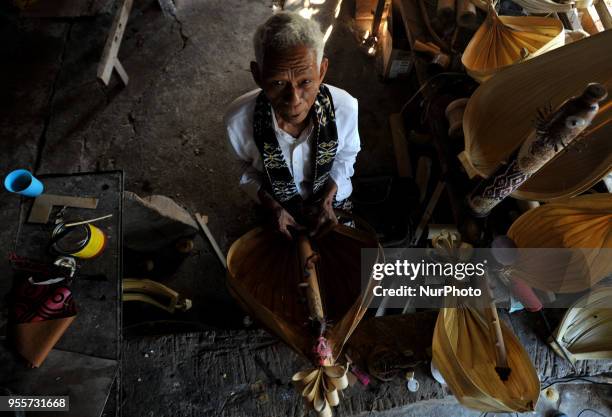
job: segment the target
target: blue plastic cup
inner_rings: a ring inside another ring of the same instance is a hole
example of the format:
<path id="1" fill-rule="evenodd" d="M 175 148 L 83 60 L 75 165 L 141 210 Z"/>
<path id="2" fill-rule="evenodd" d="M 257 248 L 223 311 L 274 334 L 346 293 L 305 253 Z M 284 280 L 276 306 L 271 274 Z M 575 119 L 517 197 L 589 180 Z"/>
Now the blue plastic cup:
<path id="1" fill-rule="evenodd" d="M 39 196 L 44 191 L 44 185 L 27 170 L 23 169 L 19 169 L 11 172 L 6 176 L 4 183 L 5 187 L 8 191 L 20 194 L 24 196 L 31 197 Z"/>

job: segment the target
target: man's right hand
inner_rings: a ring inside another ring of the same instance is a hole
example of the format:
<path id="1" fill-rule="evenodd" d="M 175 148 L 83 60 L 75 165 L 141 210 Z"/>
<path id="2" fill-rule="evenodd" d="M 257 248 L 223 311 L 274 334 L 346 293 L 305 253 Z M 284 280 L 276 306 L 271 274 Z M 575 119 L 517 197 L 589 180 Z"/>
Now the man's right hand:
<path id="1" fill-rule="evenodd" d="M 288 228 L 291 227 L 297 230 L 305 230 L 304 226 L 298 224 L 288 211 L 281 207 L 277 207 L 274 211 L 274 217 L 275 225 L 278 231 L 282 233 L 285 237 L 291 240 L 292 236 Z"/>
<path id="2" fill-rule="evenodd" d="M 275 228 L 287 238 L 291 241 L 292 237 L 288 228 L 291 227 L 297 230 L 305 230 L 305 227 L 297 223 L 291 214 L 287 211 L 266 191 L 263 188 L 257 193 L 263 207 L 267 208 L 272 213 L 273 221 Z"/>

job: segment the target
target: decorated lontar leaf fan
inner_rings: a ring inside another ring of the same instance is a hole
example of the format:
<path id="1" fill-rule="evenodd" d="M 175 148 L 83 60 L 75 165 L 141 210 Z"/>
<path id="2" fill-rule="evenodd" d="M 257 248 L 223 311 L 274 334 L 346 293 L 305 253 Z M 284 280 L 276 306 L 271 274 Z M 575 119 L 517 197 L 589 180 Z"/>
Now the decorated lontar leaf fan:
<path id="1" fill-rule="evenodd" d="M 612 253 L 612 199 L 609 194 L 590 194 L 555 203 L 549 203 L 526 212 L 513 223 L 507 234 L 514 242 L 518 248 L 541 248 L 537 250 L 519 250 L 517 260 L 510 270 L 511 275 L 521 279 L 534 288 L 562 293 L 570 293 L 582 291 L 592 287 L 601 280 L 612 273 L 612 263 L 609 258 Z M 556 250 L 548 248 L 566 248 Z"/>
<path id="2" fill-rule="evenodd" d="M 486 412 L 527 412 L 535 409 L 540 389 L 539 379 L 529 357 L 512 331 L 500 321 L 501 332 L 505 346 L 506 364 L 510 371 L 505 378 L 501 377 L 497 368 L 498 362 L 496 348 L 491 336 L 491 323 L 480 310 L 468 306 L 455 308 L 445 308 L 440 310 L 435 328 L 432 347 L 433 353 L 433 361 L 451 390 L 461 404 L 467 407 Z"/>
<path id="3" fill-rule="evenodd" d="M 594 289 L 577 301 L 572 307 L 568 309 L 559 326 L 553 335 L 558 344 L 550 344 L 555 349 L 565 349 L 565 356 L 573 361 L 591 359 L 612 359 L 612 287 L 607 286 Z"/>
<path id="4" fill-rule="evenodd" d="M 555 109 L 570 97 L 579 95 L 589 83 L 597 82 L 612 92 L 612 30 L 604 32 L 556 49 L 524 62 L 512 66 L 497 74 L 477 89 L 468 102 L 463 120 L 465 143 L 464 162 L 482 177 L 487 178 L 537 129 L 538 114 L 550 108 Z M 600 108 L 591 125 L 576 139 L 575 143 L 561 152 L 520 186 L 511 196 L 518 198 L 548 201 L 574 196 L 586 191 L 612 169 L 612 105 L 609 97 L 599 104 Z"/>
<path id="5" fill-rule="evenodd" d="M 564 45 L 565 37 L 562 24 L 560 20 L 552 18 L 532 16 L 498 16 L 493 6 L 489 4 L 489 9 L 486 19 L 474 35 L 463 53 L 462 61 L 469 75 L 480 82 L 484 82 L 497 72 L 515 63 L 526 60 Z"/>
<path id="6" fill-rule="evenodd" d="M 314 362 L 314 368 L 296 373 L 293 377 L 293 382 L 308 404 L 322 417 L 332 416 L 331 408 L 339 403 L 339 392 L 347 386 L 347 368 L 337 363 L 342 348 L 365 313 L 372 296 L 372 290 L 366 287 L 362 293 L 361 274 L 361 248 L 378 248 L 376 237 L 365 232 L 340 225 L 316 239 L 301 235 L 292 241 L 287 240 L 277 232 L 269 229 L 257 228 L 244 235 L 231 246 L 228 256 L 228 284 L 231 292 L 249 313 L 296 351 Z"/>

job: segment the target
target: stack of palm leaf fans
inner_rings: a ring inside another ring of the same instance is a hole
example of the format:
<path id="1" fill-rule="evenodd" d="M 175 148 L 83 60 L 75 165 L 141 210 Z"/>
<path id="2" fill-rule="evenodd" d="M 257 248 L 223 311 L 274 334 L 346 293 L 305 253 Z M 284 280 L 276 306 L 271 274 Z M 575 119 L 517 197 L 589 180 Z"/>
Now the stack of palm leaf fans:
<path id="1" fill-rule="evenodd" d="M 329 232 L 318 237 L 309 237 L 302 235 L 289 242 L 276 231 L 260 228 L 251 231 L 240 238 L 231 246 L 228 256 L 228 285 L 233 295 L 249 313 L 296 351 L 313 362 L 315 367 L 296 373 L 293 377 L 293 381 L 309 407 L 315 410 L 320 417 L 332 416 L 331 408 L 339 404 L 339 391 L 347 387 L 346 367 L 336 363 L 344 345 L 365 313 L 372 297 L 370 286 L 361 291 L 361 248 L 378 248 L 376 235 L 339 225 Z"/>
<path id="2" fill-rule="evenodd" d="M 590 194 L 555 203 L 550 203 L 527 212 L 515 221 L 508 232 L 508 236 L 514 241 L 518 248 L 539 248 L 518 251 L 518 259 L 509 269 L 511 279 L 518 278 L 537 289 L 562 293 L 574 293 L 594 289 L 581 298 L 568 310 L 552 338 L 551 347 L 560 355 L 572 361 L 587 359 L 612 359 L 612 286 L 600 286 L 603 279 L 612 275 L 612 199 L 609 194 Z"/>
<path id="3" fill-rule="evenodd" d="M 462 61 L 468 73 L 479 82 L 484 82 L 497 72 L 509 66 L 544 53 L 564 45 L 565 40 L 562 23 L 558 19 L 533 16 L 498 16 L 493 6 L 489 4 L 488 15 L 466 48 L 462 57 Z"/>
<path id="4" fill-rule="evenodd" d="M 488 177 L 536 130 L 536 120 L 540 112 L 550 108 L 556 108 L 570 97 L 580 94 L 588 83 L 597 82 L 603 85 L 608 91 L 612 91 L 612 30 L 601 33 L 559 48 L 511 67 L 497 74 L 477 89 L 468 102 L 463 119 L 465 150 L 460 157 L 468 171 L 472 171 L 484 178 Z M 543 201 L 550 201 L 575 196 L 589 189 L 612 169 L 612 109 L 612 103 L 609 96 L 606 101 L 600 103 L 600 108 L 591 125 L 575 140 L 576 144 L 564 150 L 533 175 L 511 195 L 516 198 Z"/>

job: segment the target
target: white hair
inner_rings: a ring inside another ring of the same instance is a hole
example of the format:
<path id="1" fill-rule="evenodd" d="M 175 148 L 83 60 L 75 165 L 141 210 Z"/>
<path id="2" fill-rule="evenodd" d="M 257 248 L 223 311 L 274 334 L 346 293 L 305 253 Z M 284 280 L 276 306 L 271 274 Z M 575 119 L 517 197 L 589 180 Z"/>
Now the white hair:
<path id="1" fill-rule="evenodd" d="M 315 52 L 317 65 L 320 66 L 323 57 L 324 43 L 324 38 L 319 26 L 315 21 L 307 19 L 296 13 L 286 12 L 280 12 L 272 16 L 264 23 L 258 27 L 253 38 L 256 61 L 260 69 L 263 65 L 265 53 L 271 51 L 277 51 L 298 46 L 304 46 L 311 49 Z"/>

